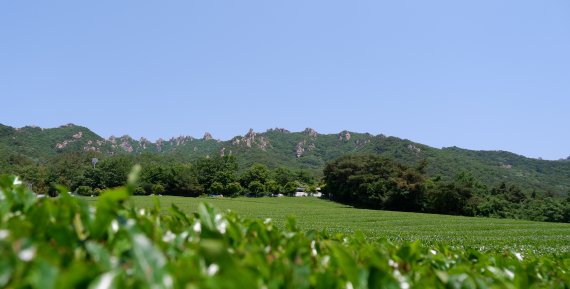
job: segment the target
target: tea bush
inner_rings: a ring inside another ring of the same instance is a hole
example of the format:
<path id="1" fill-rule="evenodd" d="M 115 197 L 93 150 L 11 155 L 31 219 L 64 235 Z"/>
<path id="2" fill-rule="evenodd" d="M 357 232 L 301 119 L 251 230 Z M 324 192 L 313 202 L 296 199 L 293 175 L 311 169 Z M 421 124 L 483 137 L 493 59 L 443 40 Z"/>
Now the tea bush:
<path id="1" fill-rule="evenodd" d="M 11 288 L 358 288 L 568 288 L 570 284 L 570 258 L 569 254 L 541 256 L 526 252 L 485 252 L 456 249 L 440 244 L 428 246 L 419 242 L 392 243 L 386 240 L 368 241 L 361 232 L 348 236 L 315 231 L 301 231 L 293 219 L 288 219 L 284 228 L 275 226 L 271 220 L 244 219 L 233 213 L 221 214 L 209 205 L 200 205 L 195 214 L 186 214 L 173 204 L 167 214 L 161 212 L 158 202 L 147 208 L 128 207 L 124 204 L 136 187 L 132 180 L 127 187 L 104 191 L 93 206 L 83 199 L 72 197 L 62 188 L 59 198 L 38 198 L 12 176 L 1 176 L 0 184 L 0 287 Z"/>

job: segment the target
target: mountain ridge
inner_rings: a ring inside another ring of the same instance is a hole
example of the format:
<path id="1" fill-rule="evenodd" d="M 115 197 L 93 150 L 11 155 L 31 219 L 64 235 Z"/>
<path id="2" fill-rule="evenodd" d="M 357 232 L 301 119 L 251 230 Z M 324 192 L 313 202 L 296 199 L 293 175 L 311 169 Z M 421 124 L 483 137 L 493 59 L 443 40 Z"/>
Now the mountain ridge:
<path id="1" fill-rule="evenodd" d="M 107 141 L 111 141 L 125 138 L 144 143 L 154 145 L 167 141 L 196 140 L 212 140 L 220 142 L 224 142 L 233 141 L 237 138 L 242 137 L 246 137 L 250 134 L 263 134 L 274 131 L 286 133 L 311 133 L 317 135 L 338 135 L 346 133 L 353 133 L 362 134 L 379 137 L 395 137 L 393 136 L 387 136 L 381 133 L 376 135 L 366 132 L 362 133 L 348 130 L 343 130 L 337 134 L 338 133 L 318 133 L 315 129 L 307 127 L 302 131 L 292 131 L 285 128 L 270 128 L 263 132 L 256 132 L 251 127 L 245 135 L 236 135 L 228 139 L 214 138 L 210 132 L 205 131 L 203 137 L 197 137 L 190 135 L 181 134 L 177 136 L 172 136 L 168 138 L 160 137 L 153 141 L 144 136 L 137 138 L 132 137 L 128 134 L 118 135 L 113 134 L 106 138 L 89 129 L 88 127 L 72 123 L 68 123 L 57 127 L 43 128 L 36 125 L 27 125 L 19 128 L 6 125 L 0 123 L 0 127 L 9 127 L 17 131 L 25 129 L 30 129 L 51 130 L 69 127 L 83 128 L 96 135 L 101 139 Z M 529 159 L 544 160 L 540 157 L 532 157 L 502 149 L 492 150 L 494 149 L 481 149 L 471 149 L 459 147 L 454 145 L 440 148 L 433 146 L 422 144 L 422 145 L 431 147 L 431 148 L 444 150 L 447 149 L 459 149 L 477 152 L 489 152 L 508 153 Z M 565 158 L 560 158 L 555 160 L 549 159 L 544 161 L 566 161 L 570 160 L 570 155 Z M 417 142 L 403 138 L 399 138 L 405 141 Z"/>
<path id="2" fill-rule="evenodd" d="M 423 160 L 428 160 L 428 174 L 451 177 L 461 171 L 467 171 L 490 185 L 506 182 L 521 184 L 525 189 L 536 189 L 561 194 L 570 190 L 570 162 L 563 160 L 539 160 L 502 150 L 490 151 L 472 150 L 455 147 L 436 148 L 409 140 L 381 134 L 375 135 L 344 130 L 335 134 L 320 134 L 316 130 L 309 128 L 299 132 L 292 132 L 283 128 L 268 129 L 264 132 L 255 132 L 252 128 L 244 135 L 235 136 L 228 140 L 216 140 L 207 131 L 202 138 L 187 136 L 173 137 L 167 140 L 160 138 L 153 142 L 143 137 L 137 140 L 127 135 L 103 138 L 86 127 L 73 124 L 68 124 L 53 128 L 40 128 L 36 126 L 28 126 L 16 128 L 0 124 L 0 157 L 0 168 L 10 166 L 10 158 L 18 157 L 30 162 L 42 163 L 63 153 L 74 152 L 99 154 L 105 156 L 151 153 L 168 154 L 190 161 L 196 158 L 227 155 L 235 155 L 242 167 L 247 167 L 254 163 L 263 163 L 270 167 L 292 167 L 310 171 L 316 175 L 321 175 L 325 163 L 348 153 L 373 153 L 393 158 L 407 165 L 414 165 Z"/>

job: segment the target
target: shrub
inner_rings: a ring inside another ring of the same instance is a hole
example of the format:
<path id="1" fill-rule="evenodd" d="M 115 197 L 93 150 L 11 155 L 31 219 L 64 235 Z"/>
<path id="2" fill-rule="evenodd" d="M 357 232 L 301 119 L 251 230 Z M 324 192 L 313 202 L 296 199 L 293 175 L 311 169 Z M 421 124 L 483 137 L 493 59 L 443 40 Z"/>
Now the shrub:
<path id="1" fill-rule="evenodd" d="M 93 194 L 93 191 L 91 187 L 87 186 L 80 186 L 76 189 L 76 193 L 80 195 L 87 196 L 89 196 Z"/>
<path id="2" fill-rule="evenodd" d="M 156 195 L 160 195 L 164 193 L 165 191 L 165 189 L 163 185 L 161 184 L 154 184 L 152 187 L 152 193 Z"/>

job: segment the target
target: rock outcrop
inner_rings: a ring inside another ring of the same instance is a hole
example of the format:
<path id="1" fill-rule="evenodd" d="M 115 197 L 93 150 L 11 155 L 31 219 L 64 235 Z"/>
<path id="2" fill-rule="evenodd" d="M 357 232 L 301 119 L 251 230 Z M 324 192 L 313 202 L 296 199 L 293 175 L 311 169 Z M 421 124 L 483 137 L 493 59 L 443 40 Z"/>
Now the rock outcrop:
<path id="1" fill-rule="evenodd" d="M 501 164 L 501 167 L 505 169 L 512 169 L 512 165 L 508 164 Z"/>
<path id="2" fill-rule="evenodd" d="M 134 150 L 131 144 L 132 139 L 130 136 L 126 135 L 122 137 L 121 140 L 122 141 L 120 147 L 124 150 L 130 153 Z"/>
<path id="3" fill-rule="evenodd" d="M 273 129 L 269 129 L 265 132 L 274 132 L 272 131 L 283 133 L 290 133 L 290 131 L 284 128 L 275 128 Z"/>
<path id="4" fill-rule="evenodd" d="M 302 132 L 306 134 L 307 134 L 311 137 L 316 138 L 318 135 L 317 131 L 311 128 L 307 128 Z"/>
<path id="5" fill-rule="evenodd" d="M 256 134 L 253 130 L 254 129 L 250 128 L 247 134 L 246 134 L 242 140 L 246 145 L 247 147 L 251 147 L 253 142 L 255 142 L 255 138 Z"/>
<path id="6" fill-rule="evenodd" d="M 139 146 L 143 148 L 141 149 L 146 149 L 147 147 L 147 145 L 151 144 L 149 143 L 151 142 L 146 139 L 147 138 L 141 137 L 139 140 Z"/>
<path id="7" fill-rule="evenodd" d="M 203 140 L 209 140 L 213 139 L 212 135 L 208 132 L 205 132 L 203 138 Z"/>
<path id="8" fill-rule="evenodd" d="M 351 138 L 351 134 L 347 131 L 346 130 L 341 132 L 338 135 L 338 140 L 341 141 L 343 140 L 343 137 L 345 141 L 349 141 Z"/>
<path id="9" fill-rule="evenodd" d="M 159 138 L 156 142 L 155 144 L 158 151 L 161 152 L 162 150 L 162 148 L 164 140 L 161 138 Z"/>
<path id="10" fill-rule="evenodd" d="M 417 147 L 413 144 L 408 144 L 407 148 L 416 154 L 419 154 L 421 151 L 421 149 Z"/>
<path id="11" fill-rule="evenodd" d="M 188 136 L 180 136 L 178 137 L 173 137 L 169 140 L 171 146 L 175 146 L 177 147 L 182 145 L 189 141 L 193 140 L 195 138 Z"/>
<path id="12" fill-rule="evenodd" d="M 72 142 L 73 141 L 67 140 L 65 140 L 61 143 L 57 143 L 56 146 L 57 149 L 62 149 L 66 148 L 68 144 Z"/>
<path id="13" fill-rule="evenodd" d="M 302 141 L 297 144 L 295 150 L 297 159 L 298 158 L 300 158 L 303 154 L 305 150 L 304 148 L 305 142 L 306 141 Z"/>
<path id="14" fill-rule="evenodd" d="M 265 151 L 269 146 L 270 148 L 270 143 L 268 139 L 264 136 L 263 135 L 259 135 L 250 128 L 248 132 L 241 138 L 237 137 L 233 138 L 231 142 L 233 146 L 238 146 L 243 145 L 247 147 L 247 148 L 251 148 L 256 146 L 260 149 Z"/>

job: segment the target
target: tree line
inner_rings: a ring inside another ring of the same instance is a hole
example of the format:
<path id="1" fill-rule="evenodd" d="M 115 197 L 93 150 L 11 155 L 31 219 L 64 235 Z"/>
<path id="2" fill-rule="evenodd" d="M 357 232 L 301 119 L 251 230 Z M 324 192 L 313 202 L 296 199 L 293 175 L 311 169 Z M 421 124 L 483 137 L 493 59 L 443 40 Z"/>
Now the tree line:
<path id="1" fill-rule="evenodd" d="M 262 164 L 253 164 L 247 167 L 240 167 L 235 156 L 207 157 L 189 160 L 176 157 L 153 154 L 104 156 L 96 153 L 64 153 L 45 163 L 21 162 L 14 163 L 11 170 L 1 172 L 19 175 L 38 194 L 58 195 L 56 185 L 63 185 L 73 192 L 83 195 L 97 195 L 106 189 L 124 185 L 129 172 L 136 163 L 142 166 L 139 185 L 134 192 L 139 195 L 156 195 L 163 194 L 193 197 L 208 195 L 240 196 L 245 195 L 262 196 L 276 194 L 293 195 L 298 187 L 305 187 L 308 192 L 313 192 L 320 186 L 327 197 L 334 201 L 366 208 L 472 216 L 484 216 L 545 221 L 570 222 L 570 192 L 565 196 L 557 196 L 550 193 L 533 190 L 524 190 L 515 184 L 501 183 L 487 186 L 467 172 L 457 171 L 454 176 L 427 176 L 427 161 L 422 161 L 413 166 L 404 165 L 389 158 L 371 154 L 346 155 L 328 163 L 325 167 L 322 180 L 305 170 L 295 170 L 284 167 L 270 168 Z M 98 162 L 91 162 L 96 157 Z"/>
<path id="2" fill-rule="evenodd" d="M 414 166 L 406 166 L 388 158 L 370 154 L 345 155 L 327 164 L 324 170 L 325 194 L 332 200 L 360 207 L 401 211 L 422 212 L 470 216 L 483 216 L 524 219 L 541 221 L 570 222 L 570 191 L 566 197 L 559 197 L 543 192 L 532 191 L 525 192 L 515 184 L 500 183 L 495 186 L 487 186 L 483 184 L 467 172 L 457 172 L 455 176 L 447 179 L 441 176 L 427 177 L 425 170 L 428 164 L 425 160 Z"/>
<path id="3" fill-rule="evenodd" d="M 30 163 L 13 166 L 13 170 L 5 172 L 21 176 L 24 181 L 31 185 L 33 191 L 39 194 L 57 195 L 58 191 L 55 185 L 63 185 L 71 191 L 81 195 L 98 195 L 105 189 L 125 185 L 128 174 L 134 165 L 141 164 L 140 183 L 134 193 L 140 195 L 164 194 L 181 196 L 196 197 L 202 195 L 213 195 L 238 196 L 247 194 L 257 196 L 276 194 L 292 195 L 298 187 L 306 187 L 310 190 L 314 190 L 318 184 L 317 178 L 305 170 L 294 170 L 284 167 L 269 168 L 265 165 L 256 163 L 246 168 L 240 168 L 235 156 L 213 157 L 203 157 L 191 161 L 153 154 L 144 154 L 136 156 L 126 155 L 121 155 L 105 157 L 99 154 L 67 153 L 58 156 L 43 164 Z M 96 162 L 92 162 L 95 157 L 98 157 Z"/>

